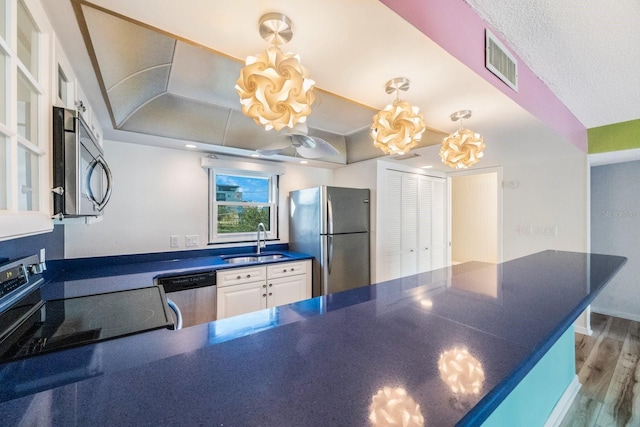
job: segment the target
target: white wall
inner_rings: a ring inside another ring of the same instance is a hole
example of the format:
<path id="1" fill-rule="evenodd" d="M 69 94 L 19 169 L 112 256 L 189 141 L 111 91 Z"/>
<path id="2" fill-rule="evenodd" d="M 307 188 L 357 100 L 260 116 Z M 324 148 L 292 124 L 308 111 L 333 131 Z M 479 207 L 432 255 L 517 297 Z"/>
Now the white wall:
<path id="1" fill-rule="evenodd" d="M 586 189 L 587 175 L 587 163 L 586 154 L 577 152 L 574 156 L 554 158 L 551 152 L 549 159 L 526 163 L 505 164 L 503 168 L 503 260 L 505 261 L 548 249 L 587 252 L 587 223 L 588 209 Z"/>
<path id="2" fill-rule="evenodd" d="M 505 161 L 503 167 L 503 261 L 549 249 L 576 251 L 587 251 L 587 198 L 585 191 L 587 168 L 586 155 L 574 149 L 574 154 L 557 159 L 551 151 L 546 159 L 537 158 L 530 162 L 513 162 Z M 377 206 L 377 164 L 385 160 L 372 160 L 347 166 L 334 171 L 334 185 L 371 188 L 372 193 L 372 207 Z M 372 271 L 375 272 L 376 210 L 372 208 Z M 556 236 L 537 235 L 550 229 L 558 231 Z M 395 162 L 394 167 L 402 167 Z"/>
<path id="3" fill-rule="evenodd" d="M 640 273 L 640 246 L 638 242 L 640 238 L 640 204 L 638 194 L 640 194 L 640 160 L 599 166 L 591 168 L 591 252 L 623 256 L 628 258 L 627 263 L 594 301 L 592 305 L 593 311 L 614 316 L 640 321 L 640 292 L 638 292 L 638 277 Z"/>
<path id="4" fill-rule="evenodd" d="M 170 235 L 180 235 L 180 250 L 206 248 L 208 232 L 208 173 L 201 166 L 202 153 L 147 146 L 105 140 L 104 146 L 106 158 L 114 175 L 114 187 L 113 194 L 102 221 L 94 224 L 70 223 L 65 227 L 65 258 L 71 258 L 171 251 L 176 249 L 170 248 Z M 305 168 L 295 165 L 286 165 L 286 172 L 280 179 L 280 239 L 282 243 L 288 242 L 288 194 L 291 190 L 332 183 L 332 170 L 316 168 Z M 199 246 L 195 248 L 185 248 L 184 239 L 186 235 L 198 235 Z"/>
<path id="5" fill-rule="evenodd" d="M 102 222 L 93 225 L 69 224 L 65 228 L 65 257 L 70 258 L 138 253 L 171 251 L 169 235 L 180 235 L 180 249 L 184 250 L 184 236 L 188 234 L 199 235 L 200 248 L 206 247 L 208 228 L 208 192 L 207 173 L 200 165 L 201 153 L 138 145 L 105 140 L 105 153 L 115 177 L 114 192 Z M 586 155 L 576 151 L 576 155 L 555 159 L 551 152 L 548 159 L 527 163 L 505 163 L 503 167 L 504 189 L 503 211 L 504 225 L 503 260 L 508 260 L 547 249 L 586 251 L 587 203 L 585 188 L 587 168 Z M 356 163 L 334 170 L 286 164 L 286 173 L 280 179 L 280 242 L 288 242 L 288 194 L 291 190 L 321 185 L 331 185 L 370 188 L 372 212 L 372 242 L 376 242 L 377 160 Z M 537 234 L 550 228 L 555 231 L 557 225 L 557 237 Z M 372 267 L 375 272 L 375 249 L 372 245 Z"/>

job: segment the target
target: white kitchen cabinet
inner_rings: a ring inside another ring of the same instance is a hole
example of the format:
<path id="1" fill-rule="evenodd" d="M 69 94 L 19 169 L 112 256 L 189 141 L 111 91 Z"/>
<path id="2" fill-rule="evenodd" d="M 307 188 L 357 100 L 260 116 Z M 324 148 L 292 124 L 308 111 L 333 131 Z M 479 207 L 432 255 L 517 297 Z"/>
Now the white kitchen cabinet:
<path id="1" fill-rule="evenodd" d="M 0 172 L 0 241 L 49 231 L 53 228 L 49 206 L 50 196 L 49 175 L 50 105 L 48 101 L 51 89 L 49 68 L 51 52 L 49 41 L 54 34 L 39 2 L 34 0 L 0 0 L 0 15 L 3 22 L 0 31 Z"/>
<path id="2" fill-rule="evenodd" d="M 291 303 L 311 297 L 311 260 L 285 262 L 267 265 L 219 270 L 217 274 L 217 318 L 221 319 L 263 309 Z"/>
<path id="3" fill-rule="evenodd" d="M 245 283 L 249 283 L 259 281 L 263 282 L 267 279 L 266 270 L 264 266 L 254 266 L 248 267 L 218 270 L 217 272 L 216 281 L 218 288 Z"/>
<path id="4" fill-rule="evenodd" d="M 234 285 L 226 287 L 218 287 L 217 292 L 217 319 L 221 319 L 251 312 L 267 308 L 266 285 L 265 281 L 259 281 Z"/>
<path id="5" fill-rule="evenodd" d="M 395 170 L 384 169 L 384 186 L 379 194 L 383 221 L 380 227 L 378 249 L 381 255 L 377 261 L 378 281 L 387 280 L 440 268 L 445 266 L 447 257 L 446 190 L 446 179 Z"/>

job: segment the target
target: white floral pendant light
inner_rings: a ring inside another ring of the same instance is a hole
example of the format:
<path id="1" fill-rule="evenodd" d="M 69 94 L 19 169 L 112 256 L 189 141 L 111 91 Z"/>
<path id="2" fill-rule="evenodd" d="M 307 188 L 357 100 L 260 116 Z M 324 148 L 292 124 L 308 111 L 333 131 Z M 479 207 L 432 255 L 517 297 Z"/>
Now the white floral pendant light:
<path id="1" fill-rule="evenodd" d="M 425 123 L 422 114 L 419 113 L 419 109 L 404 101 L 399 100 L 399 90 L 406 91 L 409 87 L 409 81 L 407 78 L 399 77 L 386 82 L 385 89 L 388 94 L 396 92 L 396 99 L 393 103 L 388 105 L 374 116 L 370 134 L 374 142 L 374 146 L 380 149 L 386 154 L 405 154 L 411 149 L 417 146 L 425 130 Z"/>
<path id="2" fill-rule="evenodd" d="M 460 120 L 461 124 L 459 129 L 455 131 L 443 139 L 441 149 L 439 153 L 443 163 L 455 169 L 465 169 L 470 167 L 477 163 L 484 155 L 484 150 L 486 146 L 481 135 L 470 130 L 462 127 L 462 119 L 467 119 L 471 117 L 471 111 L 467 110 L 463 110 L 452 114 L 450 120 L 455 121 Z"/>
<path id="3" fill-rule="evenodd" d="M 311 112 L 311 106 L 315 99 L 313 91 L 315 82 L 309 78 L 307 70 L 301 65 L 299 56 L 295 54 L 282 52 L 278 46 L 291 40 L 293 34 L 289 18 L 279 13 L 269 13 L 262 16 L 259 23 L 259 30 L 262 38 L 273 45 L 264 52 L 247 58 L 245 63 L 236 82 L 235 88 L 240 98 L 242 112 L 267 130 L 273 129 L 280 130 L 286 127 L 292 128 L 298 123 L 304 123 Z"/>

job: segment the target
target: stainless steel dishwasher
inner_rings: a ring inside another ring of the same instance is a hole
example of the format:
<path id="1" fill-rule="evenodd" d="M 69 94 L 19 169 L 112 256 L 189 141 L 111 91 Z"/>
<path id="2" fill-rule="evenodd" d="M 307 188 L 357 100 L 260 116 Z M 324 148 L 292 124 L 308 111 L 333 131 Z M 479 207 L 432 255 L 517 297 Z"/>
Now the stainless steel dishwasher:
<path id="1" fill-rule="evenodd" d="M 216 275 L 216 271 L 207 271 L 203 272 L 162 276 L 156 278 L 156 285 L 163 287 L 170 307 L 174 312 L 176 328 L 187 327 L 216 320 L 217 308 L 217 298 Z"/>

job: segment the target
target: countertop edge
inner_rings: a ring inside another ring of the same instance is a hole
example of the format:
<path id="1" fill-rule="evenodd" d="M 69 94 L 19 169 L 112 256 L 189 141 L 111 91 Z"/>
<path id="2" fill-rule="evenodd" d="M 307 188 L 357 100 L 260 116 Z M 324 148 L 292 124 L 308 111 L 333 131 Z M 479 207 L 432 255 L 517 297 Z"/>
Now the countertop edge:
<path id="1" fill-rule="evenodd" d="M 603 286 L 599 288 L 598 292 L 587 295 L 558 325 L 554 331 L 546 336 L 541 342 L 531 353 L 515 370 L 493 389 L 471 409 L 467 413 L 456 425 L 459 427 L 468 426 L 477 426 L 486 421 L 489 417 L 516 387 L 539 362 L 544 356 L 557 342 L 560 338 L 575 321 L 579 316 L 600 293 L 604 288 L 628 261 L 627 257 L 617 257 L 624 260 L 604 281 Z"/>

